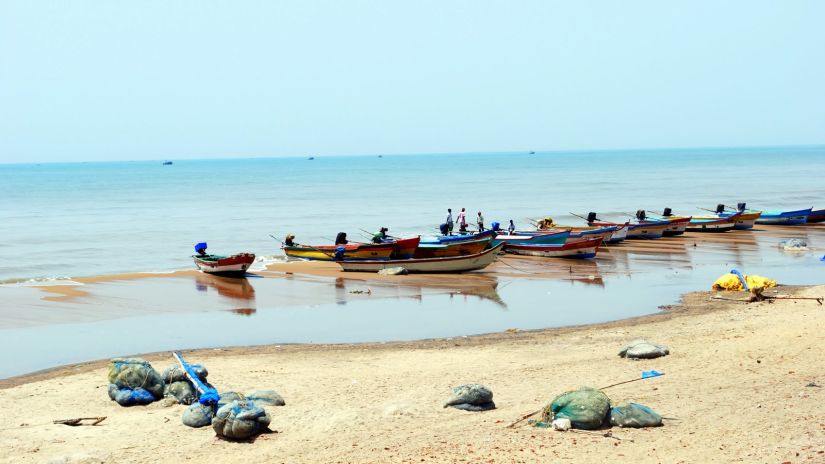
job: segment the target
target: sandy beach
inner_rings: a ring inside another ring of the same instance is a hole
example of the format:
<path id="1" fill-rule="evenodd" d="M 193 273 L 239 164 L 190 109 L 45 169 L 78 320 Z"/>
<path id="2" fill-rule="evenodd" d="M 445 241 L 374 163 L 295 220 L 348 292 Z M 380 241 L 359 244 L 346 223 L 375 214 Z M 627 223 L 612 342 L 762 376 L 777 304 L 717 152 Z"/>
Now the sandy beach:
<path id="1" fill-rule="evenodd" d="M 825 462 L 825 402 L 821 324 L 825 309 L 810 300 L 789 300 L 749 304 L 711 299 L 710 292 L 697 292 L 656 315 L 590 326 L 400 343 L 340 345 L 301 345 L 205 350 L 184 353 L 189 360 L 207 365 L 212 383 L 222 390 L 276 389 L 288 405 L 270 409 L 273 433 L 260 436 L 254 443 L 233 443 L 216 439 L 211 429 L 190 429 L 179 422 L 184 406 L 163 407 L 158 403 L 145 407 L 122 408 L 107 398 L 105 361 L 75 366 L 2 382 L 0 400 L 13 407 L 0 420 L 0 461 L 9 462 L 155 462 L 162 460 L 297 462 L 527 462 L 566 460 L 578 462 Z M 664 427 L 651 429 L 612 429 L 613 438 L 593 434 L 556 432 L 523 424 L 509 429 L 505 425 L 547 403 L 557 394 L 582 385 L 598 387 L 633 378 L 649 368 L 665 372 L 665 376 L 606 389 L 613 403 L 630 400 L 646 404 L 668 418 Z M 441 408 L 452 386 L 477 381 L 492 388 L 498 409 L 481 414 Z M 651 361 L 627 361 L 616 356 L 623 344 L 638 337 L 669 345 L 672 355 Z M 72 427 L 50 424 L 54 420 L 84 416 L 108 416 L 97 427 Z M 825 295 L 825 286 L 778 288 L 778 294 L 814 297 Z M 166 353 L 146 356 L 159 369 L 171 364 L 172 358 Z"/>

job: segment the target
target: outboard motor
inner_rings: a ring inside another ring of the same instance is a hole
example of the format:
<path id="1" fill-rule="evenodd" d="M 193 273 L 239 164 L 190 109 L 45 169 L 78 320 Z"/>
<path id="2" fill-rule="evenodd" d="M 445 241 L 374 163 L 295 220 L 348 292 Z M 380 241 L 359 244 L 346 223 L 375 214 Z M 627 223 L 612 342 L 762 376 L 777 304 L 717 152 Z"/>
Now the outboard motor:
<path id="1" fill-rule="evenodd" d="M 206 242 L 199 242 L 201 243 L 197 243 L 194 247 L 195 252 L 202 256 L 206 254 L 207 244 Z"/>
<path id="2" fill-rule="evenodd" d="M 664 217 L 668 217 L 672 216 L 672 212 L 671 208 L 667 208 L 667 206 L 663 211 L 663 215 Z"/>
<path id="3" fill-rule="evenodd" d="M 597 214 L 594 212 L 589 212 L 587 218 L 587 222 L 590 223 L 595 222 L 597 219 Z"/>
<path id="4" fill-rule="evenodd" d="M 495 221 L 494 220 L 491 224 L 491 229 L 494 231 L 499 231 L 500 229 L 500 223 Z"/>
<path id="5" fill-rule="evenodd" d="M 738 211 L 743 212 L 745 211 L 746 207 L 746 203 L 742 202 L 740 203 L 738 203 L 737 206 Z"/>
<path id="6" fill-rule="evenodd" d="M 716 213 L 720 213 L 720 214 L 724 212 L 725 208 L 726 207 L 722 204 L 718 204 L 716 209 Z"/>
<path id="7" fill-rule="evenodd" d="M 646 215 L 645 211 L 640 209 L 641 210 L 637 210 L 636 214 L 636 218 L 640 221 L 644 221 L 646 219 Z"/>
<path id="8" fill-rule="evenodd" d="M 347 238 L 347 234 L 344 232 L 339 232 L 336 237 L 335 241 L 335 245 L 346 244 L 348 243 Z"/>

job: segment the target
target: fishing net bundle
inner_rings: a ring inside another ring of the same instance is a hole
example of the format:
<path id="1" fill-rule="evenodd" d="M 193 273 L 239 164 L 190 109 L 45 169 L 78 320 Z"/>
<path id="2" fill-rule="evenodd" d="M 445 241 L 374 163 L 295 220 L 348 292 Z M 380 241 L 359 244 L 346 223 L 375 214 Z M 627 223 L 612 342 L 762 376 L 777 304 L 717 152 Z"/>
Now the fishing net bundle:
<path id="1" fill-rule="evenodd" d="M 182 369 L 177 365 L 172 365 L 163 371 L 163 378 L 165 383 L 164 394 L 165 397 L 171 397 L 181 404 L 189 405 L 198 400 L 199 394 L 197 389 L 191 383 Z M 199 379 L 205 383 L 208 375 L 208 371 L 204 366 L 197 364 L 190 364 L 191 367 Z"/>
<path id="2" fill-rule="evenodd" d="M 190 405 L 184 412 L 182 417 L 182 421 L 185 425 L 196 428 L 207 426 L 211 424 L 216 416 L 216 411 L 220 411 L 222 408 L 235 402 L 258 406 L 284 406 L 285 402 L 281 396 L 273 390 L 259 390 L 252 393 L 245 395 L 232 391 L 228 391 L 220 394 L 220 398 L 217 404 L 203 404 L 196 402 Z M 236 436 L 231 438 L 249 438 Z"/>
<path id="3" fill-rule="evenodd" d="M 483 411 L 495 409 L 495 404 L 493 401 L 493 393 L 488 387 L 478 384 L 462 384 L 452 389 L 451 395 L 443 407 L 452 407 L 463 410 L 472 411 Z"/>
<path id="4" fill-rule="evenodd" d="M 213 429 L 218 436 L 225 438 L 237 440 L 249 438 L 267 430 L 271 420 L 270 416 L 266 412 L 263 408 L 256 406 L 253 401 L 243 400 L 235 400 L 220 407 L 212 420 L 212 425 Z"/>
<path id="5" fill-rule="evenodd" d="M 610 409 L 610 416 L 609 420 L 610 424 L 614 426 L 636 428 L 663 426 L 663 418 L 653 410 L 646 406 L 631 402 L 614 407 Z"/>
<path id="6" fill-rule="evenodd" d="M 109 397 L 122 406 L 127 406 L 148 404 L 162 397 L 164 392 L 164 382 L 159 373 L 145 360 L 138 358 L 115 358 L 110 361 L 109 366 L 108 379 L 110 383 L 108 390 Z"/>
<path id="7" fill-rule="evenodd" d="M 566 392 L 558 396 L 542 410 L 540 421 L 535 425 L 546 427 L 556 419 L 565 418 L 569 419 L 573 428 L 589 430 L 598 429 L 606 422 L 610 408 L 610 400 L 602 391 L 588 387 L 584 387 L 577 390 Z"/>

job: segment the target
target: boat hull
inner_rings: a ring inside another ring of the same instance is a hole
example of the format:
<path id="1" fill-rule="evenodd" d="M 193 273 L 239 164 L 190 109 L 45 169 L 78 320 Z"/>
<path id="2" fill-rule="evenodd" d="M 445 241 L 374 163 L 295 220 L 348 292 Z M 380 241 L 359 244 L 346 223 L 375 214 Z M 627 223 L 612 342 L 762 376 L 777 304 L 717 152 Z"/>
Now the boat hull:
<path id="1" fill-rule="evenodd" d="M 760 217 L 755 222 L 756 224 L 765 225 L 799 225 L 807 223 L 809 217 L 812 211 L 812 208 L 801 210 L 780 212 L 776 211 L 762 211 Z"/>
<path id="2" fill-rule="evenodd" d="M 408 259 L 413 257 L 420 242 L 420 236 L 409 238 L 399 239 L 389 242 L 395 246 L 390 256 L 390 259 Z"/>
<path id="3" fill-rule="evenodd" d="M 284 253 L 290 258 L 309 260 L 328 261 L 349 260 L 376 260 L 381 259 L 388 260 L 395 249 L 395 245 L 392 242 L 387 244 L 365 244 L 343 245 L 343 252 L 339 252 L 339 247 L 333 246 L 287 246 L 283 247 Z"/>
<path id="4" fill-rule="evenodd" d="M 659 220 L 647 220 L 643 223 L 655 224 L 658 222 L 666 222 L 670 225 L 663 231 L 663 236 L 675 236 L 684 234 L 692 217 L 682 217 L 666 216 Z"/>
<path id="5" fill-rule="evenodd" d="M 662 237 L 666 229 L 670 226 L 670 222 L 652 223 L 628 224 L 624 224 L 601 222 L 593 222 L 589 225 L 596 226 L 616 226 L 625 225 L 627 230 L 626 235 L 626 239 L 657 239 Z"/>
<path id="6" fill-rule="evenodd" d="M 809 216 L 808 215 L 807 223 L 818 223 L 825 222 L 825 209 L 818 210 L 813 210 Z"/>
<path id="7" fill-rule="evenodd" d="M 578 258 L 582 259 L 595 257 L 602 242 L 602 238 L 595 238 L 593 239 L 560 245 L 505 245 L 505 251 L 513 254 L 546 257 L 571 258 Z"/>
<path id="8" fill-rule="evenodd" d="M 495 236 L 495 232 L 491 230 L 487 230 L 475 234 L 471 234 L 439 236 L 432 238 L 421 239 L 420 244 L 435 244 L 453 242 L 470 241 Z"/>
<path id="9" fill-rule="evenodd" d="M 472 255 L 482 252 L 489 244 L 492 238 L 488 237 L 477 240 L 463 242 L 459 242 L 439 244 L 423 244 L 418 246 L 414 253 L 414 258 L 419 259 L 443 257 L 451 257 Z"/>
<path id="10" fill-rule="evenodd" d="M 482 269 L 493 263 L 497 258 L 497 254 L 503 247 L 503 243 L 477 254 L 467 256 L 417 259 L 397 260 L 336 261 L 346 272 L 376 272 L 386 268 L 402 267 L 411 273 L 459 273 Z"/>
<path id="11" fill-rule="evenodd" d="M 241 253 L 229 256 L 222 256 L 210 255 L 202 256 L 194 255 L 193 259 L 197 267 L 203 272 L 212 274 L 233 276 L 244 275 L 255 259 L 255 255 L 251 253 Z"/>
<path id="12" fill-rule="evenodd" d="M 736 221 L 734 228 L 738 230 L 752 229 L 754 225 L 762 213 L 760 212 L 747 212 L 741 214 Z M 721 218 L 727 218 L 731 217 L 734 213 L 722 213 L 718 215 Z"/>
<path id="13" fill-rule="evenodd" d="M 561 232 L 541 233 L 535 233 L 535 235 L 527 234 L 522 235 L 517 233 L 513 235 L 496 235 L 491 242 L 492 247 L 501 244 L 525 244 L 548 245 L 560 245 L 565 243 L 570 235 L 570 231 L 565 231 Z"/>

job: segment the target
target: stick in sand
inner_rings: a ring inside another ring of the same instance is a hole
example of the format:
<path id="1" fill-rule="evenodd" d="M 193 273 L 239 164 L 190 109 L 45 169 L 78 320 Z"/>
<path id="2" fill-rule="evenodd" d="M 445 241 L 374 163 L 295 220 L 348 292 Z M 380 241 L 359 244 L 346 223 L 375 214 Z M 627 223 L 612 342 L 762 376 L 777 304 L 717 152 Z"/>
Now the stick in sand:
<path id="1" fill-rule="evenodd" d="M 107 416 L 101 416 L 97 417 L 86 417 L 70 419 L 54 420 L 52 424 L 60 424 L 72 426 L 78 426 L 83 425 L 96 426 L 107 418 Z M 94 421 L 90 424 L 84 424 L 83 421 Z"/>

